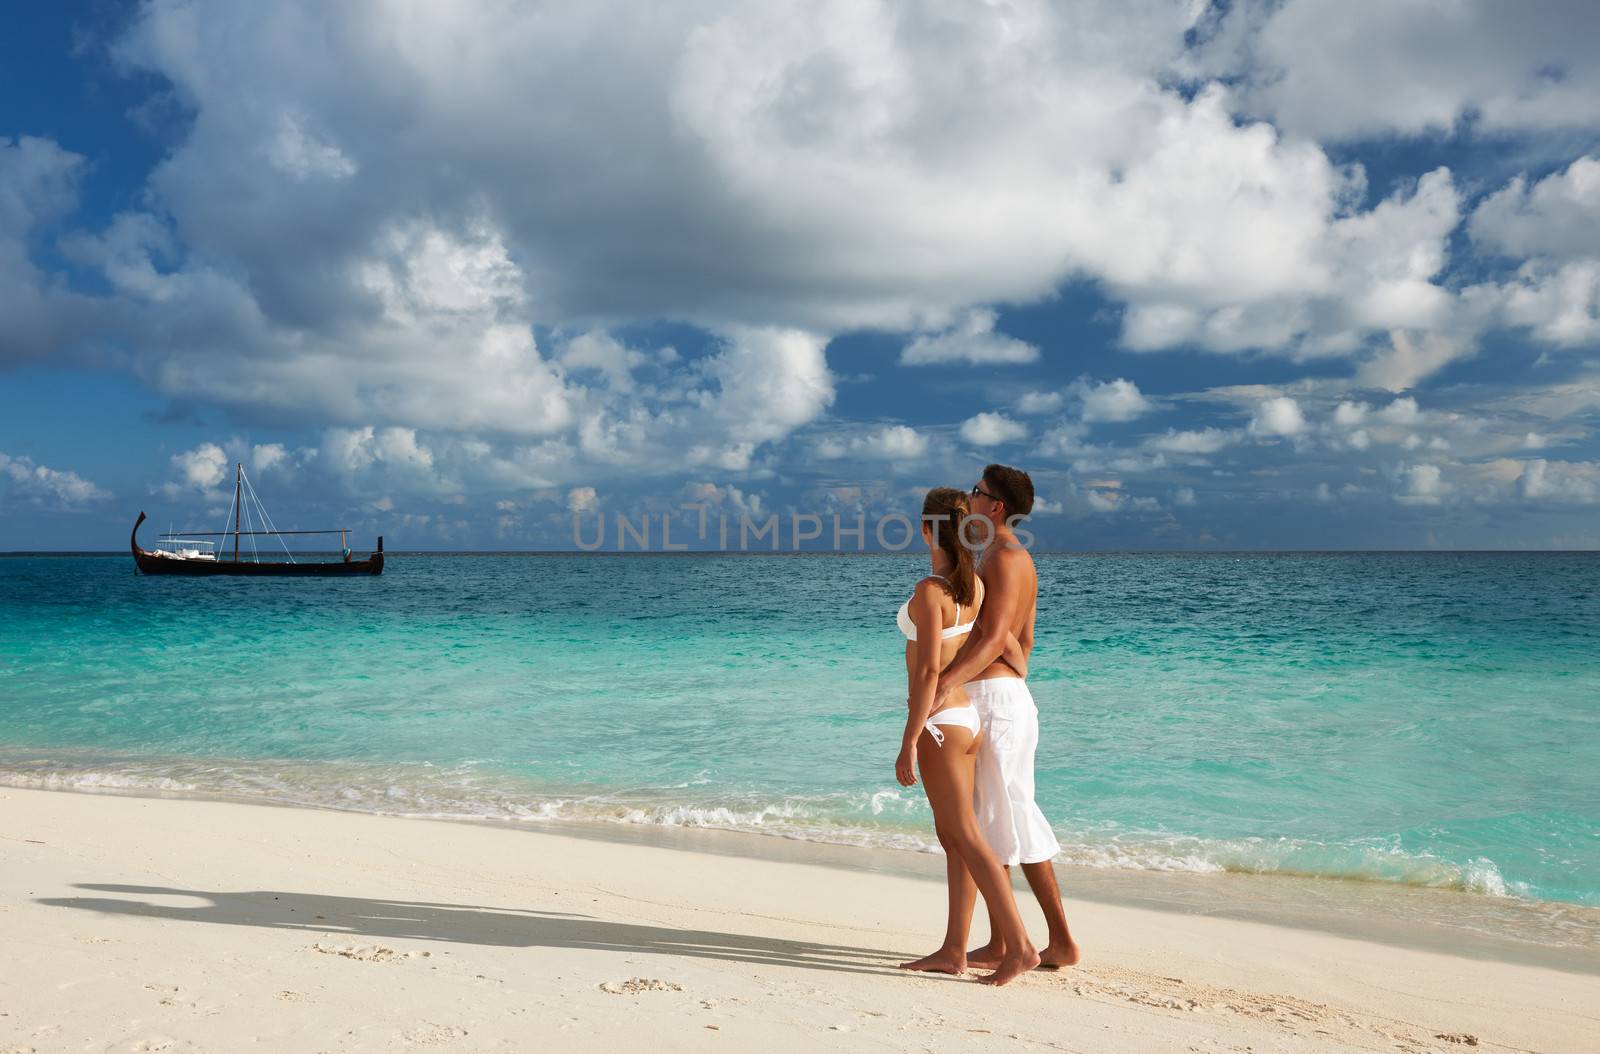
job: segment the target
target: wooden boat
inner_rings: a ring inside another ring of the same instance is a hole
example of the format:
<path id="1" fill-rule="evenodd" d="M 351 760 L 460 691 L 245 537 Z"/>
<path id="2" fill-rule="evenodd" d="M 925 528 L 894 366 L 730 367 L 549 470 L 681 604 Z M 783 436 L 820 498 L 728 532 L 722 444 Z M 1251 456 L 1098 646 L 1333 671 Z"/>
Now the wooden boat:
<path id="1" fill-rule="evenodd" d="M 138 543 L 138 529 L 147 517 L 143 510 L 139 514 L 131 534 L 131 547 L 137 570 L 145 574 L 204 576 L 220 575 L 241 576 L 332 576 L 381 574 L 384 566 L 383 537 L 378 537 L 376 550 L 364 559 L 354 559 L 344 544 L 349 528 L 305 531 L 242 530 L 247 482 L 240 463 L 236 470 L 236 492 L 233 506 L 229 511 L 234 523 L 233 531 L 207 532 L 169 532 L 161 536 L 166 545 L 153 550 L 142 549 Z M 262 560 L 254 540 L 258 537 L 277 537 L 292 535 L 333 535 L 340 535 L 341 560 L 296 560 L 284 544 L 284 559 Z M 215 543 L 201 539 L 233 537 L 232 559 L 220 559 L 215 551 Z M 252 553 L 241 560 L 240 538 L 251 538 Z M 264 524 L 272 526 L 251 487 L 248 495 L 255 500 Z"/>

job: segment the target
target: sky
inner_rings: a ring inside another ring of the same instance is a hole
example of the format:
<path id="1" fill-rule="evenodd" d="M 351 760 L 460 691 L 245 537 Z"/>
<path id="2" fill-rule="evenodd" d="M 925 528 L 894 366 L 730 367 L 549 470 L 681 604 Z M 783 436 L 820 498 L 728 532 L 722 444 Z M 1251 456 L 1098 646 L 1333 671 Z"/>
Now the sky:
<path id="1" fill-rule="evenodd" d="M 779 517 L 786 548 L 806 517 L 848 525 L 916 513 L 929 486 L 970 486 L 990 461 L 1026 468 L 1039 495 L 1029 526 L 1038 544 L 1057 549 L 1595 549 L 1600 537 L 1600 7 L 1589 2 L 957 3 L 727 3 L 110 2 L 87 0 L 10 11 L 0 55 L 0 550 L 118 549 L 140 510 L 162 529 L 221 529 L 240 462 L 278 528 L 347 527 L 392 549 L 562 549 L 601 536 L 615 549 L 619 516 L 699 546 L 698 522 Z"/>

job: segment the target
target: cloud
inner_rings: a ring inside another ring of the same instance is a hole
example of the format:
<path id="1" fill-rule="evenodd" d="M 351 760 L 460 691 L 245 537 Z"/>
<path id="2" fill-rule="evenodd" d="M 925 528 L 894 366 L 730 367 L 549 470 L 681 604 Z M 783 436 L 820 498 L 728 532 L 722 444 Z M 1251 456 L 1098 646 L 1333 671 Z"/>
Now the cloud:
<path id="1" fill-rule="evenodd" d="M 1015 404 L 1017 412 L 1027 415 L 1049 413 L 1060 409 L 1065 399 L 1059 392 L 1027 392 L 1022 395 Z"/>
<path id="2" fill-rule="evenodd" d="M 1088 507 L 1091 511 L 1099 513 L 1111 513 L 1123 508 L 1129 497 L 1122 489 L 1122 483 L 1120 479 L 1085 480 L 1082 492 Z"/>
<path id="3" fill-rule="evenodd" d="M 1539 339 L 1560 347 L 1582 347 L 1600 342 L 1600 255 L 1593 259 L 1577 260 L 1557 266 L 1542 260 L 1532 260 L 1521 266 L 1512 280 L 1501 284 L 1487 283 L 1470 287 L 1463 292 L 1463 298 L 1481 312 L 1504 325 L 1529 329 Z"/>
<path id="4" fill-rule="evenodd" d="M 78 182 L 83 172 L 85 159 L 81 156 L 65 150 L 51 139 L 23 135 L 15 139 L 0 137 L 0 233 L 13 237 L 66 214 L 76 203 Z"/>
<path id="5" fill-rule="evenodd" d="M 871 459 L 908 460 L 919 458 L 926 452 L 928 444 L 926 436 L 912 427 L 903 425 L 887 425 L 853 434 L 829 436 L 819 441 L 813 449 L 816 456 L 826 460 L 833 460 L 849 456 Z"/>
<path id="6" fill-rule="evenodd" d="M 1473 212 L 1466 227 L 1474 243 L 1481 248 L 1519 258 L 1536 256 L 1567 260 L 1600 254 L 1600 156 L 1585 156 L 1574 161 L 1563 171 L 1551 174 L 1529 187 L 1526 175 L 1519 175 L 1503 188 L 1485 198 Z"/>
<path id="7" fill-rule="evenodd" d="M 1375 412 L 1372 416 L 1376 419 L 1388 423 L 1403 426 L 1411 426 L 1420 423 L 1424 418 L 1415 397 L 1402 397 L 1394 399 L 1391 403 Z"/>
<path id="8" fill-rule="evenodd" d="M 227 476 L 231 463 L 227 455 L 218 444 L 205 442 L 190 450 L 172 456 L 169 461 L 178 473 L 181 485 L 203 491 L 209 490 L 221 484 Z"/>
<path id="9" fill-rule="evenodd" d="M 1339 403 L 1335 409 L 1333 419 L 1336 426 L 1347 428 L 1357 428 L 1363 423 L 1370 408 L 1366 403 L 1344 400 Z"/>
<path id="10" fill-rule="evenodd" d="M 648 362 L 650 358 L 641 352 L 629 349 L 603 330 L 591 329 L 569 341 L 561 351 L 559 361 L 569 371 L 593 370 L 603 375 L 614 390 L 627 391 L 634 387 L 632 371 Z"/>
<path id="11" fill-rule="evenodd" d="M 782 438 L 801 425 L 811 421 L 831 404 L 835 394 L 833 380 L 824 355 L 825 338 L 804 331 L 789 329 L 737 327 L 728 330 L 729 340 L 720 354 L 713 358 L 706 372 L 719 391 L 708 404 L 711 416 L 722 424 L 732 440 L 759 443 Z"/>
<path id="12" fill-rule="evenodd" d="M 956 326 L 939 334 L 919 336 L 903 349 L 899 360 L 902 365 L 924 365 L 961 362 L 974 365 L 1015 364 L 1033 363 L 1039 359 L 1039 349 L 1034 346 L 993 330 L 998 316 L 993 310 L 975 309 L 968 312 Z"/>
<path id="13" fill-rule="evenodd" d="M 1586 156 L 1573 161 L 1565 170 L 1548 176 L 1529 187 L 1525 176 L 1519 176 L 1480 204 L 1469 220 L 1468 231 L 1479 249 L 1524 258 L 1509 281 L 1480 283 L 1463 290 L 1462 300 L 1483 323 L 1526 328 L 1541 340 L 1562 348 L 1600 344 L 1600 157 Z"/>
<path id="14" fill-rule="evenodd" d="M 1444 171 L 1364 212 L 1360 172 L 1333 163 L 1317 145 L 1238 118 L 1235 96 L 1217 83 L 1174 89 L 1201 7 L 1167 4 L 1018 5 L 945 11 L 868 3 L 687 6 L 638 24 L 623 4 L 475 12 L 449 7 L 409 12 L 393 34 L 369 29 L 395 17 L 360 4 L 146 5 L 113 52 L 124 68 L 165 77 L 188 116 L 148 186 L 145 243 L 122 246 L 114 330 L 137 335 L 139 374 L 168 393 L 318 413 L 339 422 L 559 435 L 587 416 L 589 396 L 533 344 L 531 326 L 589 333 L 595 326 L 670 318 L 726 335 L 742 327 L 830 335 L 861 328 L 920 333 L 902 352 L 905 362 L 1036 362 L 1039 349 L 996 331 L 994 305 L 1037 302 L 1070 280 L 1091 280 L 1125 303 L 1124 341 L 1131 347 L 1353 354 L 1367 331 L 1435 322 L 1449 296 L 1430 282 L 1454 217 L 1455 193 Z M 614 350 L 578 345 L 570 367 L 626 383 Z M 242 349 L 221 373 L 193 368 L 219 343 Z M 560 115 L 528 111 L 527 98 L 567 99 Z M 164 267 L 155 265 L 156 230 L 178 249 Z"/>
<path id="15" fill-rule="evenodd" d="M 1600 92 L 1600 64 L 1590 43 L 1600 32 L 1600 13 L 1582 0 L 1556 4 L 1543 10 L 1544 18 L 1530 18 L 1513 7 L 1495 3 L 1397 4 L 1381 0 L 1356 0 L 1333 7 L 1311 0 L 1291 0 L 1282 4 L 1238 3 L 1202 27 L 1207 41 L 1191 61 L 1192 73 L 1238 76 L 1244 108 L 1268 116 L 1289 132 L 1324 139 L 1354 139 L 1392 134 L 1453 133 L 1464 124 L 1488 134 L 1595 129 L 1600 123 L 1592 101 Z"/>
<path id="16" fill-rule="evenodd" d="M 1459 220 L 1460 198 L 1449 172 L 1441 168 L 1424 176 L 1410 192 L 1403 187 L 1366 212 L 1349 208 L 1365 189 L 1360 169 L 1336 170 L 1321 151 L 1308 152 L 1303 144 L 1279 143 L 1268 126 L 1248 126 L 1237 134 L 1257 137 L 1254 150 L 1237 143 L 1214 170 L 1190 171 L 1191 160 L 1179 152 L 1160 172 L 1161 183 L 1140 226 L 1171 231 L 1151 239 L 1142 228 L 1121 236 L 1165 254 L 1148 262 L 1161 268 L 1121 287 L 1127 305 L 1122 342 L 1131 349 L 1148 351 L 1193 345 L 1221 353 L 1263 349 L 1302 358 L 1353 355 L 1372 331 L 1439 326 L 1450 322 L 1453 297 L 1434 281 L 1448 261 L 1448 239 Z M 1194 236 L 1211 239 L 1206 247 L 1160 244 L 1192 226 Z M 1241 182 L 1251 187 L 1248 208 L 1228 201 Z M 1225 245 L 1236 256 L 1224 262 L 1211 256 Z M 1178 195 L 1177 202 L 1159 202 L 1160 194 Z M 1221 144 L 1211 143 L 1200 149 L 1222 151 Z"/>
<path id="17" fill-rule="evenodd" d="M 1526 460 L 1515 482 L 1517 491 L 1524 499 L 1561 504 L 1588 505 L 1600 504 L 1600 463 L 1551 461 L 1541 458 Z"/>
<path id="18" fill-rule="evenodd" d="M 11 495 L 24 497 L 32 503 L 64 509 L 71 509 L 91 502 L 105 500 L 112 496 L 108 491 L 70 471 L 58 470 L 35 462 L 27 456 L 0 454 L 0 479 L 9 480 Z"/>
<path id="19" fill-rule="evenodd" d="M 402 481 L 411 491 L 438 494 L 455 488 L 436 473 L 434 451 L 419 439 L 416 431 L 408 428 L 367 426 L 355 429 L 333 428 L 326 431 L 319 450 L 318 460 L 325 468 L 370 491 L 377 484 L 375 480 Z"/>
<path id="20" fill-rule="evenodd" d="M 1029 434 L 1026 426 L 998 413 L 984 412 L 969 419 L 960 426 L 960 435 L 966 442 L 979 446 L 992 446 L 1023 439 Z"/>
<path id="21" fill-rule="evenodd" d="M 252 470 L 257 473 L 264 472 L 287 464 L 289 456 L 287 449 L 281 444 L 277 443 L 255 445 L 251 452 L 251 462 Z"/>
<path id="22" fill-rule="evenodd" d="M 575 514 L 590 512 L 597 508 L 599 499 L 596 488 L 585 486 L 583 487 L 575 487 L 568 491 L 566 501 L 568 510 Z"/>
<path id="23" fill-rule="evenodd" d="M 684 491 L 693 501 L 729 511 L 754 517 L 762 515 L 766 510 L 764 493 L 749 493 L 734 484 L 720 485 L 707 481 L 688 484 Z"/>
<path id="24" fill-rule="evenodd" d="M 1239 432 L 1211 427 L 1196 430 L 1179 430 L 1169 429 L 1164 435 L 1148 438 L 1144 444 L 1147 448 L 1167 453 L 1191 455 L 1209 455 L 1238 443 L 1241 437 Z"/>
<path id="25" fill-rule="evenodd" d="M 264 152 L 273 166 L 298 181 L 315 178 L 346 179 L 356 174 L 358 166 L 335 146 L 319 139 L 310 133 L 305 126 L 304 118 L 294 113 L 283 113 L 280 118 L 277 136 L 268 143 Z"/>
<path id="26" fill-rule="evenodd" d="M 1433 464 L 1423 463 L 1401 467 L 1398 476 L 1403 486 L 1403 491 L 1395 496 L 1400 503 L 1424 505 L 1437 505 L 1450 487 L 1443 479 L 1440 467 Z"/>
<path id="27" fill-rule="evenodd" d="M 1095 452 L 1099 448 L 1087 441 L 1088 427 L 1078 421 L 1065 421 L 1046 431 L 1042 437 L 1036 453 L 1040 457 L 1059 458 L 1081 456 Z"/>
<path id="28" fill-rule="evenodd" d="M 1299 435 L 1307 430 L 1307 422 L 1297 401 L 1293 397 L 1282 396 L 1263 400 L 1259 405 L 1248 427 L 1249 432 L 1254 435 L 1273 437 L 1281 436 L 1290 437 Z"/>
<path id="29" fill-rule="evenodd" d="M 0 316 L 7 320 L 0 337 L 0 364 L 45 356 L 83 337 L 98 322 L 98 306 L 91 298 L 68 292 L 64 283 L 41 270 L 31 257 L 32 243 L 42 231 L 69 213 L 77 202 L 77 187 L 86 169 L 85 157 L 65 150 L 52 140 L 25 135 L 13 140 L 0 135 Z"/>
<path id="30" fill-rule="evenodd" d="M 868 443 L 867 449 L 884 457 L 895 458 L 914 458 L 919 456 L 926 450 L 926 438 L 912 428 L 907 426 L 890 426 L 873 433 Z"/>
<path id="31" fill-rule="evenodd" d="M 1154 405 L 1145 398 L 1133 382 L 1121 378 L 1108 382 L 1096 383 L 1085 380 L 1078 382 L 1074 389 L 1081 401 L 1081 418 L 1087 422 L 1124 422 L 1133 420 L 1152 410 Z"/>

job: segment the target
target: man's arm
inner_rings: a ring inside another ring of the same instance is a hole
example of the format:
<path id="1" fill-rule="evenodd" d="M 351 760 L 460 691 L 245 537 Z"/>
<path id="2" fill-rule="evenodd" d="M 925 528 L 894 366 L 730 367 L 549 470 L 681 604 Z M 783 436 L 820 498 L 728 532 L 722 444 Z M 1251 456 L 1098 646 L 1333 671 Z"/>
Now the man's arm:
<path id="1" fill-rule="evenodd" d="M 1020 569 L 1013 554 L 1001 551 L 990 557 L 993 573 L 985 582 L 987 593 L 974 628 L 954 658 L 939 676 L 938 701 L 942 702 L 949 692 L 973 679 L 996 660 L 1004 650 L 1010 623 L 1020 592 Z"/>

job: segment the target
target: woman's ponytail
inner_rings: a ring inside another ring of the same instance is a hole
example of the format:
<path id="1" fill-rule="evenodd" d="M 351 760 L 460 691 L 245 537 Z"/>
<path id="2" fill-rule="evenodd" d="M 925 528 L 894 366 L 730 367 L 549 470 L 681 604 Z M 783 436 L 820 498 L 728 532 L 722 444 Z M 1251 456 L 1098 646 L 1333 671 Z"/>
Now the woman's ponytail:
<path id="1" fill-rule="evenodd" d="M 950 556 L 953 570 L 950 578 L 952 598 L 959 604 L 971 604 L 975 597 L 975 555 L 964 540 L 962 527 L 965 520 L 971 514 L 967 495 L 956 488 L 942 487 L 930 490 L 925 498 L 922 514 L 923 521 L 932 530 L 935 544 Z"/>

